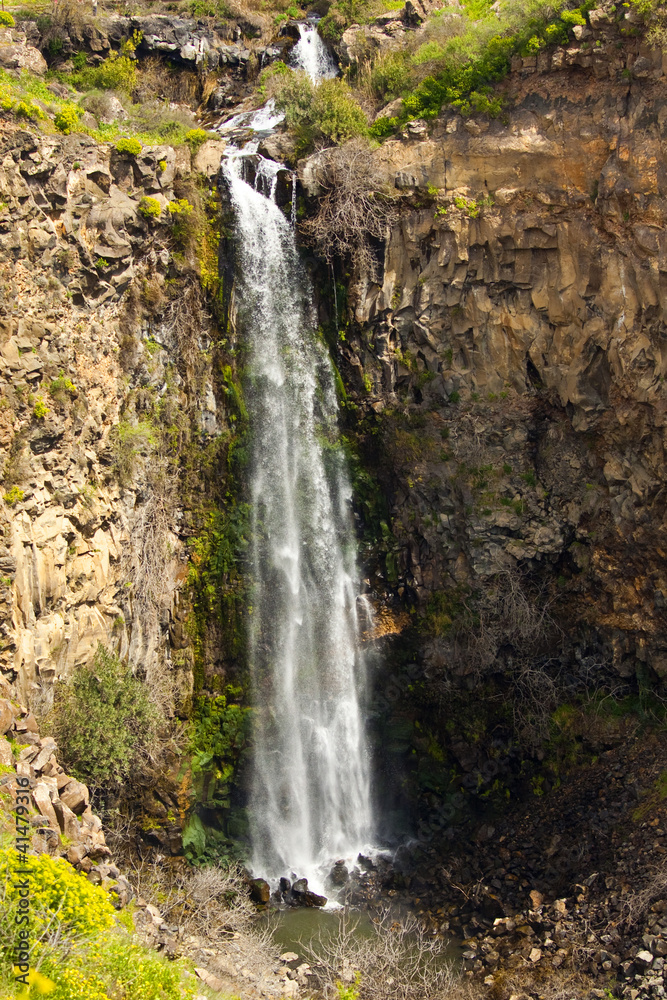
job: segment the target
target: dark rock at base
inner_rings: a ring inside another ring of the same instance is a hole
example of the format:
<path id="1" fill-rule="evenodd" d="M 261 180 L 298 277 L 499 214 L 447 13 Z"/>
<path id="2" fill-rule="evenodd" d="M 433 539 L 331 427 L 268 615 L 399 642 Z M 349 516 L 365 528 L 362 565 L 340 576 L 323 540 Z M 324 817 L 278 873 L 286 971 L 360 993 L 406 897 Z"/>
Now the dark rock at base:
<path id="1" fill-rule="evenodd" d="M 283 893 L 289 892 L 291 888 L 291 881 L 285 877 L 281 877 L 279 885 L 280 887 L 280 892 Z"/>
<path id="2" fill-rule="evenodd" d="M 345 884 L 349 878 L 349 871 L 344 861 L 339 861 L 334 864 L 329 876 L 330 881 L 333 885 L 340 886 Z"/>
<path id="3" fill-rule="evenodd" d="M 307 890 L 302 896 L 303 904 L 307 907 L 324 907 L 327 902 L 327 897 L 322 896 L 311 891 Z"/>
<path id="4" fill-rule="evenodd" d="M 301 878 L 296 880 L 295 880 L 292 886 L 292 892 L 297 895 L 305 894 L 308 890 L 308 880 L 305 878 Z"/>
<path id="5" fill-rule="evenodd" d="M 270 886 L 264 879 L 258 878 L 250 881 L 249 886 L 252 899 L 256 902 L 262 904 L 267 904 L 270 899 Z"/>

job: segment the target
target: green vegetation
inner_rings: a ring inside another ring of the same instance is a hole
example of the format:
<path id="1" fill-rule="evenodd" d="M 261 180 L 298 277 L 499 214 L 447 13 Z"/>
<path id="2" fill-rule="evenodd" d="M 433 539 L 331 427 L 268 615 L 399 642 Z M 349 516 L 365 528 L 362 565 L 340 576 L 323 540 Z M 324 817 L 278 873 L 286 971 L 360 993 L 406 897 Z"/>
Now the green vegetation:
<path id="1" fill-rule="evenodd" d="M 52 725 L 66 767 L 78 778 L 99 790 L 121 785 L 132 776 L 139 777 L 154 752 L 160 718 L 150 699 L 146 685 L 133 675 L 131 666 L 99 644 L 93 661 L 78 669 L 57 696 Z"/>
<path id="2" fill-rule="evenodd" d="M 3 496 L 3 499 L 5 503 L 12 507 L 24 500 L 25 494 L 23 490 L 14 484 Z"/>
<path id="3" fill-rule="evenodd" d="M 199 811 L 217 812 L 220 830 L 214 832 L 206 828 L 197 812 L 191 816 L 183 837 L 183 845 L 187 858 L 194 863 L 201 863 L 207 860 L 231 860 L 234 854 L 233 838 L 226 829 L 232 803 L 232 795 L 239 765 L 248 744 L 250 709 L 237 703 L 243 689 L 227 686 L 227 693 L 211 697 L 201 695 L 195 699 L 188 750 L 191 755 L 191 773 L 192 789 Z"/>
<path id="4" fill-rule="evenodd" d="M 38 396 L 34 403 L 33 409 L 33 413 L 36 419 L 41 420 L 45 418 L 50 411 L 43 398 Z"/>
<path id="5" fill-rule="evenodd" d="M 2 10 L 0 13 L 0 27 L 15 27 L 15 22 L 14 18 L 11 13 Z"/>
<path id="6" fill-rule="evenodd" d="M 157 218 L 161 215 L 162 209 L 159 201 L 151 196 L 143 196 L 140 201 L 138 210 L 146 219 Z"/>
<path id="7" fill-rule="evenodd" d="M 70 79 L 72 84 L 80 91 L 100 90 L 113 90 L 129 94 L 135 89 L 137 81 L 136 63 L 129 55 L 112 52 L 98 67 L 85 66 L 71 75 Z"/>
<path id="8" fill-rule="evenodd" d="M 328 12 L 319 24 L 319 31 L 322 37 L 332 42 L 338 41 L 347 27 L 353 24 L 362 24 L 367 23 L 374 17 L 383 12 L 395 9 L 400 9 L 404 4 L 404 0 L 360 0 L 335 0 Z"/>
<path id="9" fill-rule="evenodd" d="M 73 105 L 66 105 L 55 115 L 54 122 L 57 129 L 65 134 L 69 134 L 75 129 L 79 121 L 79 110 Z"/>
<path id="10" fill-rule="evenodd" d="M 182 198 L 180 199 L 176 199 L 170 202 L 167 207 L 170 214 L 174 217 L 175 221 L 182 217 L 186 217 L 192 214 L 194 206 L 186 199 Z"/>
<path id="11" fill-rule="evenodd" d="M 137 937 L 125 928 L 132 921 L 117 916 L 109 895 L 103 888 L 90 883 L 84 873 L 77 873 L 64 859 L 20 854 L 12 849 L 1 849 L 0 854 L 0 956 L 3 962 L 0 977 L 0 996 L 4 1000 L 17 995 L 10 984 L 9 973 L 20 943 L 20 925 L 16 920 L 20 908 L 19 887 L 11 872 L 30 870 L 31 928 L 29 950 L 29 989 L 20 994 L 26 999 L 48 994 L 54 1000 L 101 1000 L 191 1000 L 195 993 L 194 977 L 184 978 L 189 966 L 181 960 L 170 962 L 142 945 Z"/>
<path id="12" fill-rule="evenodd" d="M 142 145 L 140 141 L 133 137 L 123 137 L 117 142 L 115 147 L 117 152 L 123 154 L 127 154 L 131 156 L 138 156 L 142 151 Z"/>
<path id="13" fill-rule="evenodd" d="M 297 138 L 297 151 L 300 156 L 318 144 L 340 144 L 354 137 L 368 133 L 367 119 L 348 85 L 338 78 L 323 80 L 319 85 L 313 84 L 306 73 L 289 73 L 272 77 L 277 108 L 285 113 L 285 121 Z"/>
<path id="14" fill-rule="evenodd" d="M 67 398 L 73 398 L 77 396 L 78 392 L 77 388 L 72 381 L 61 373 L 59 377 L 51 381 L 48 387 L 48 391 L 52 398 L 61 401 Z"/>
<path id="15" fill-rule="evenodd" d="M 492 86 L 509 72 L 512 55 L 532 56 L 546 46 L 567 43 L 573 26 L 587 23 L 585 15 L 592 5 L 587 1 L 575 10 L 563 10 L 566 0 L 504 0 L 497 14 L 485 3 L 467 1 L 459 15 L 447 6 L 433 12 L 423 32 L 403 49 L 390 52 L 374 60 L 370 67 L 371 86 L 376 97 L 385 101 L 398 96 L 403 96 L 403 110 L 398 116 L 378 119 L 371 127 L 371 134 L 380 139 L 390 134 L 401 124 L 409 119 L 437 117 L 443 106 L 449 106 L 465 115 L 482 113 L 497 118 L 503 111 L 502 99 L 492 93 Z"/>
<path id="16" fill-rule="evenodd" d="M 199 128 L 191 129 L 186 132 L 184 139 L 189 146 L 193 155 L 195 155 L 201 146 L 209 137 L 209 133 L 203 129 Z"/>

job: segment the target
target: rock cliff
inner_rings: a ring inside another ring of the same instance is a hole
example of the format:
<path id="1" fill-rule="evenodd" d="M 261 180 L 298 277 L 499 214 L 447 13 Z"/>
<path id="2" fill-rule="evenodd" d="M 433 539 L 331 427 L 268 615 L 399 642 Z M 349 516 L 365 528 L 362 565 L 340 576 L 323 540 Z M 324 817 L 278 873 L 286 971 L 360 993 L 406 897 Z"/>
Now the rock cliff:
<path id="1" fill-rule="evenodd" d="M 399 195 L 400 211 L 385 250 L 381 285 L 358 273 L 348 289 L 349 330 L 340 348 L 341 367 L 363 419 L 356 423 L 370 460 L 387 491 L 394 539 L 392 593 L 410 592 L 423 607 L 435 592 L 478 584 L 504 570 L 517 569 L 547 582 L 568 631 L 600 637 L 616 672 L 625 679 L 646 668 L 658 679 L 666 673 L 664 537 L 665 279 L 664 81 L 661 52 L 606 41 L 600 48 L 582 46 L 555 57 L 522 60 L 502 87 L 510 109 L 505 120 L 445 115 L 436 124 L 410 123 L 398 139 L 386 142 L 376 154 L 387 186 Z M 306 189 L 317 192 L 318 156 L 301 166 Z"/>

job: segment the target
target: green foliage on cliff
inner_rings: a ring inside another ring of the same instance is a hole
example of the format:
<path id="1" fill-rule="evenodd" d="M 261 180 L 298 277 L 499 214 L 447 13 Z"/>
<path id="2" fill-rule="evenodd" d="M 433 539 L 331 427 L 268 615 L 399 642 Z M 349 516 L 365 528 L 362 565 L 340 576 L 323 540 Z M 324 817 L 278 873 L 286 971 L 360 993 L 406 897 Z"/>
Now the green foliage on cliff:
<path id="1" fill-rule="evenodd" d="M 282 76 L 276 89 L 276 105 L 279 110 L 284 111 L 286 123 L 297 137 L 297 153 L 302 154 L 312 149 L 317 144 L 340 144 L 353 137 L 366 134 L 368 130 L 368 123 L 365 115 L 347 84 L 339 79 L 324 80 L 317 85 L 312 83 L 307 74 L 299 72 Z"/>
<path id="2" fill-rule="evenodd" d="M 46 995 L 55 1000 L 151 1000 L 191 1000 L 196 991 L 187 963 L 182 960 L 169 962 L 145 946 L 122 925 L 127 921 L 117 917 L 109 894 L 101 887 L 91 884 L 84 873 L 77 873 L 64 859 L 20 854 L 12 849 L 2 849 L 0 856 L 0 1000 L 21 996 L 26 1000 Z M 22 925 L 15 921 L 19 911 L 18 885 L 11 873 L 30 871 L 30 909 L 31 925 L 28 941 L 27 980 L 30 988 L 19 993 L 18 983 L 10 983 L 7 973 L 15 962 L 18 947 L 26 947 L 19 934 Z"/>
<path id="3" fill-rule="evenodd" d="M 159 727 L 159 715 L 150 698 L 147 686 L 133 675 L 131 667 L 100 644 L 92 662 L 77 668 L 67 684 L 58 690 L 51 723 L 65 765 L 76 777 L 97 789 L 121 786 L 132 776 L 138 776 L 145 771 L 154 750 Z"/>
<path id="4" fill-rule="evenodd" d="M 574 25 L 586 23 L 585 14 L 592 5 L 589 0 L 576 10 L 563 11 L 566 0 L 504 0 L 498 12 L 493 11 L 484 3 L 466 3 L 462 12 L 446 7 L 435 11 L 422 32 L 404 50 L 391 52 L 375 60 L 371 73 L 371 83 L 376 95 L 385 99 L 403 95 L 403 111 L 395 118 L 381 118 L 371 127 L 371 133 L 378 139 L 390 134 L 400 122 L 410 119 L 436 117 L 443 106 L 450 106 L 463 114 L 484 113 L 496 118 L 502 111 L 502 101 L 492 93 L 492 86 L 509 72 L 513 55 L 531 56 L 550 44 L 565 44 Z"/>
<path id="5" fill-rule="evenodd" d="M 136 62 L 128 55 L 121 55 L 113 51 L 98 67 L 85 67 L 70 76 L 72 82 L 81 92 L 95 89 L 119 91 L 130 94 L 136 85 Z"/>

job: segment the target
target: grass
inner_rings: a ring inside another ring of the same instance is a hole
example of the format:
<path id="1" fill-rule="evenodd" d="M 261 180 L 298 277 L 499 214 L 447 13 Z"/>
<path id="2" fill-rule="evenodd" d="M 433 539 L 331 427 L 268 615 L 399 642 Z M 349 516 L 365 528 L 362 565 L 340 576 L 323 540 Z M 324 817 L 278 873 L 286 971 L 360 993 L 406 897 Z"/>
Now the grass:
<path id="1" fill-rule="evenodd" d="M 132 104 L 127 96 L 119 95 L 129 116 L 125 119 L 107 124 L 100 122 L 96 128 L 92 128 L 75 119 L 72 110 L 82 115 L 88 100 L 97 90 L 77 91 L 73 84 L 78 74 L 65 74 L 60 71 L 49 71 L 42 80 L 24 69 L 18 78 L 0 68 L 0 110 L 13 115 L 16 119 L 29 119 L 47 134 L 62 134 L 63 114 L 68 117 L 68 132 L 88 135 L 99 143 L 114 143 L 123 138 L 134 138 L 144 146 L 167 145 L 177 147 L 187 143 L 194 151 L 211 134 L 202 129 L 193 129 L 194 116 L 175 115 L 166 103 L 152 102 L 148 105 L 140 103 Z M 58 97 L 48 89 L 48 84 L 54 80 L 67 85 L 70 91 L 66 97 Z"/>
<path id="2" fill-rule="evenodd" d="M 434 11 L 420 31 L 412 34 L 402 49 L 390 51 L 381 56 L 370 57 L 356 71 L 356 84 L 369 90 L 374 98 L 384 103 L 397 97 L 403 97 L 403 107 L 397 116 L 379 119 L 371 128 L 372 135 L 379 139 L 393 133 L 398 126 L 411 119 L 436 117 L 445 105 L 466 114 L 484 114 L 495 118 L 503 113 L 502 100 L 493 93 L 493 86 L 509 72 L 513 55 L 530 56 L 551 45 L 568 43 L 574 26 L 586 22 L 586 14 L 592 5 L 589 0 L 573 11 L 564 11 L 567 0 L 502 0 L 499 12 L 492 11 L 488 0 L 465 0 L 462 11 L 444 7 Z"/>

